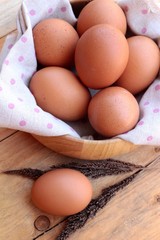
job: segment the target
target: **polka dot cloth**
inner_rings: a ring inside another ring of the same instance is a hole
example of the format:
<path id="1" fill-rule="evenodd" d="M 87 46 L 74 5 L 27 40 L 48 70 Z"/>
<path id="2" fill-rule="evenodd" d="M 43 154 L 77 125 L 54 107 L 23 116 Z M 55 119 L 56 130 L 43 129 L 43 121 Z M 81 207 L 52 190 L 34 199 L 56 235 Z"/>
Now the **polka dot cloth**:
<path id="1" fill-rule="evenodd" d="M 34 98 L 28 88 L 28 85 L 31 77 L 36 70 L 37 66 L 32 35 L 32 28 L 41 20 L 46 18 L 55 17 L 61 18 L 67 21 L 73 25 L 77 21 L 74 15 L 69 1 L 65 0 L 46 0 L 36 1 L 24 0 L 18 16 L 18 22 L 17 24 L 18 34 L 12 34 L 8 36 L 1 52 L 0 57 L 0 127 L 3 127 L 15 129 L 31 133 L 48 136 L 69 134 L 73 136 L 80 137 L 70 126 L 38 107 Z"/>
<path id="2" fill-rule="evenodd" d="M 132 142 L 138 144 L 151 144 L 160 145 L 160 94 L 160 80 L 156 79 L 153 83 L 147 90 L 142 97 L 139 104 L 140 108 L 140 119 L 138 122 L 136 127 L 132 130 L 125 134 L 120 135 L 120 137 L 124 139 Z"/>
<path id="3" fill-rule="evenodd" d="M 136 144 L 151 144 L 160 145 L 160 77 L 153 82 L 153 83 L 147 90 L 142 97 L 139 103 L 140 109 L 140 119 L 137 125 L 133 130 L 128 132 L 127 134 L 123 134 L 119 136 L 125 140 L 131 141 Z M 160 0 L 115 0 L 119 5 L 124 10 L 127 20 L 128 25 L 133 32 L 138 35 L 144 35 L 149 37 L 155 40 L 160 47 L 159 41 L 160 37 Z"/>
<path id="4" fill-rule="evenodd" d="M 145 35 L 152 38 L 153 39 L 157 39 L 157 41 L 160 37 L 160 1 L 158 0 L 115 0 L 121 7 L 124 11 L 126 15 L 128 24 L 131 30 L 136 34 L 141 35 Z"/>
<path id="5" fill-rule="evenodd" d="M 0 55 L 0 127 L 5 127 L 19 130 L 41 135 L 50 136 L 55 136 L 67 134 L 78 137 L 79 136 L 69 125 L 38 107 L 34 98 L 28 88 L 28 85 L 31 77 L 36 70 L 37 66 L 32 35 L 32 29 L 40 20 L 52 17 L 61 18 L 72 24 L 76 22 L 69 0 L 36 0 L 32 1 L 28 0 L 24 0 L 20 11 L 17 18 L 17 25 L 18 33 L 9 35 L 7 38 Z M 139 121 L 134 129 L 117 137 L 130 141 L 136 144 L 141 144 L 160 145 L 160 80 L 158 77 L 147 90 L 140 99 L 139 103 L 140 109 L 140 117 Z M 128 25 L 136 34 L 145 35 L 155 39 L 159 44 L 160 34 L 160 5 L 159 0 L 115 0 L 122 8 L 126 14 Z"/>

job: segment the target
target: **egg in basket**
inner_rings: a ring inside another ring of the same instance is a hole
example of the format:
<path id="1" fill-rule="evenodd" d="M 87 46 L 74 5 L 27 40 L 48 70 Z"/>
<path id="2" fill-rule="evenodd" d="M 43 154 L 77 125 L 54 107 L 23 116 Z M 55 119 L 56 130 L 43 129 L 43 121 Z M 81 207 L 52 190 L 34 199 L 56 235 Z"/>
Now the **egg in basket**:
<path id="1" fill-rule="evenodd" d="M 17 23 L 18 35 L 10 35 L 7 39 L 1 54 L 1 102 L 3 98 L 3 105 L 0 122 L 0 126 L 12 128 L 31 133 L 39 142 L 55 151 L 64 155 L 81 159 L 103 159 L 127 153 L 143 145 L 159 145 L 160 141 L 159 119 L 159 94 L 160 84 L 158 79 L 160 60 L 158 41 L 159 34 L 156 27 L 154 32 L 150 23 L 152 17 L 152 22 L 155 26 L 160 13 L 159 7 L 156 1 L 140 1 L 136 5 L 134 1 L 108 1 L 104 0 L 80 1 L 71 3 L 67 1 L 43 1 L 45 6 L 42 10 L 42 3 L 31 3 L 27 0 L 23 2 Z"/>

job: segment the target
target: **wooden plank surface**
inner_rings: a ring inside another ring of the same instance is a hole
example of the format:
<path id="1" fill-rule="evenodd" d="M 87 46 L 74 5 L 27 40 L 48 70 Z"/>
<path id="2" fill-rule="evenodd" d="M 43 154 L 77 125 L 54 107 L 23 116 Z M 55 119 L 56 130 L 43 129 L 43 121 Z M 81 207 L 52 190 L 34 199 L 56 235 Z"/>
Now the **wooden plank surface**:
<path id="1" fill-rule="evenodd" d="M 17 13 L 19 10 L 20 6 L 22 2 L 22 0 L 0 0 L 0 37 L 4 36 L 5 35 L 16 29 L 16 21 Z"/>
<path id="2" fill-rule="evenodd" d="M 21 4 L 23 0 L 0 0 L 0 37 L 4 36 L 13 31 L 16 29 L 16 24 L 17 12 L 19 11 Z M 71 4 L 73 2 L 80 2 L 84 0 L 70 0 Z"/>
<path id="3" fill-rule="evenodd" d="M 95 218 L 91 220 L 86 224 L 85 228 L 78 231 L 69 239 L 72 240 L 76 240 L 87 239 L 94 240 L 98 239 L 103 240 L 144 240 L 156 240 L 160 239 L 159 217 L 160 205 L 159 199 L 160 195 L 159 185 L 160 183 L 160 170 L 159 172 L 160 164 L 159 158 L 145 170 L 139 174 L 135 180 L 125 189 L 117 194 L 117 196 L 113 199 L 111 201 Z"/>
<path id="4" fill-rule="evenodd" d="M 98 213 L 94 219 L 90 219 L 84 228 L 72 235 L 70 239 L 105 240 L 113 239 L 117 240 L 126 239 L 140 240 L 148 238 L 140 238 L 140 231 L 146 236 L 150 236 L 149 239 L 156 240 L 160 232 L 158 225 L 159 205 L 156 201 L 160 193 L 159 188 L 160 175 L 159 168 L 159 161 L 160 153 L 158 149 L 144 147 L 143 151 L 132 153 L 119 157 L 119 160 L 128 161 L 144 165 L 148 165 L 150 162 L 154 162 L 147 169 L 143 170 L 135 180 L 127 187 L 116 195 L 107 206 Z M 1 173 L 0 176 L 0 222 L 1 228 L 0 235 L 0 239 L 15 240 L 21 240 L 22 235 L 24 240 L 33 239 L 37 237 L 44 240 L 55 239 L 60 232 L 64 228 L 64 223 L 57 226 L 44 234 L 44 235 L 34 227 L 34 223 L 37 217 L 45 215 L 50 220 L 50 227 L 53 227 L 64 219 L 48 215 L 40 211 L 33 206 L 30 199 L 30 193 L 33 181 L 28 179 L 17 176 L 11 176 Z M 55 153 L 44 147 L 34 139 L 31 135 L 21 132 L 17 132 L 8 138 L 3 140 L 0 147 L 0 171 L 30 167 L 32 168 L 45 169 L 54 164 L 71 162 L 72 161 L 79 162 L 79 160 L 68 158 Z M 98 195 L 102 189 L 123 179 L 130 174 L 123 174 L 118 176 L 107 176 L 96 180 L 92 180 L 92 184 L 94 191 L 94 197 Z M 144 232 L 144 225 L 149 226 L 145 234 Z M 137 230 L 139 235 L 134 235 Z M 152 222 L 150 227 L 150 222 Z"/>
<path id="5" fill-rule="evenodd" d="M 10 136 L 15 133 L 16 133 L 16 130 L 10 129 L 0 128 L 0 141 L 1 141 L 6 138 Z"/>
<path id="6" fill-rule="evenodd" d="M 160 179 L 160 170 L 159 172 L 160 164 L 159 158 L 145 170 L 126 188 L 117 194 L 116 197 L 111 200 L 106 207 L 99 212 L 94 218 L 89 220 L 85 226 L 85 227 L 77 231 L 77 232 L 70 236 L 69 240 L 81 240 L 85 239 L 90 240 L 125 240 L 158 240 L 160 237 L 159 218 L 160 204 L 160 193 L 159 189 Z M 55 238 L 52 236 L 56 236 L 58 230 L 54 228 L 54 229 L 47 233 L 47 236 L 45 235 L 40 238 L 42 240 L 50 240 Z M 61 226 L 57 227 L 60 228 Z"/>
<path id="7" fill-rule="evenodd" d="M 30 193 L 33 181 L 19 176 L 7 175 L 2 171 L 24 168 L 29 168 L 46 169 L 54 164 L 74 162 L 77 163 L 82 161 L 63 156 L 48 149 L 38 142 L 29 134 L 9 129 L 0 128 L 0 133 L 0 223 L 0 240 L 55 240 L 64 227 L 65 223 L 64 218 L 49 215 L 35 208 L 31 202 Z M 160 240 L 159 218 L 160 204 L 160 148 L 156 147 L 148 147 L 144 146 L 124 155 L 118 156 L 117 159 L 123 161 L 146 166 L 129 185 L 117 193 L 115 197 L 102 209 L 101 209 L 93 219 L 89 219 L 84 227 L 70 236 L 69 240 Z M 15 29 L 15 23 L 12 25 L 10 18 L 15 19 L 15 13 L 19 7 L 20 1 L 0 0 L 0 35 L 4 35 L 9 31 Z M 108 176 L 96 179 L 91 181 L 93 188 L 93 197 L 98 196 L 103 188 L 114 184 L 130 175 L 130 173 L 114 176 Z M 0 48 L 2 45 L 5 38 L 0 38 Z M 5 9 L 11 9 L 6 12 Z"/>

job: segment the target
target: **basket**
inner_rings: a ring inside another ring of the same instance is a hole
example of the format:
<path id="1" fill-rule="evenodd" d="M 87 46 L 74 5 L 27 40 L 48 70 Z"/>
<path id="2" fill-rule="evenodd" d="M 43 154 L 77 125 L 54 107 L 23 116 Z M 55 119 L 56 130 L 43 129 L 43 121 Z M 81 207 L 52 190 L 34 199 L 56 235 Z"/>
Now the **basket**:
<path id="1" fill-rule="evenodd" d="M 47 137 L 45 136 L 33 135 L 34 139 L 35 138 L 41 143 L 47 147 L 58 153 L 71 157 L 82 159 L 93 160 L 99 159 L 100 160 L 120 155 L 133 151 L 133 150 L 138 148 L 139 146 L 132 143 L 128 141 L 123 140 L 119 138 L 106 140 L 102 139 L 103 140 L 98 140 L 79 138 L 73 137 L 69 135 L 61 136 Z M 93 130 L 89 127 L 91 126 L 86 126 L 84 122 L 78 122 L 77 124 L 76 122 L 76 127 L 74 126 L 76 130 L 82 136 L 92 136 L 95 134 Z M 76 17 L 77 17 L 82 9 L 89 1 L 83 1 L 77 0 L 79 1 L 71 1 L 72 7 Z M 84 134 L 84 129 L 88 130 Z"/>
<path id="2" fill-rule="evenodd" d="M 31 132 L 32 136 L 45 146 L 49 148 L 58 153 L 71 157 L 86 160 L 84 159 L 91 160 L 101 160 L 117 156 L 131 152 L 138 148 L 141 149 L 141 146 L 147 145 L 147 143 L 139 144 L 134 143 L 125 139 L 117 137 L 110 139 L 99 138 L 89 124 L 89 123 L 84 120 L 77 122 L 71 124 L 71 127 L 77 131 L 80 137 L 75 137 L 68 134 L 61 135 L 57 136 L 48 136 L 37 134 Z M 77 1 L 71 0 L 71 4 L 76 17 L 81 10 L 89 1 L 85 1 L 81 0 Z M 96 136 L 95 140 L 90 136 Z"/>

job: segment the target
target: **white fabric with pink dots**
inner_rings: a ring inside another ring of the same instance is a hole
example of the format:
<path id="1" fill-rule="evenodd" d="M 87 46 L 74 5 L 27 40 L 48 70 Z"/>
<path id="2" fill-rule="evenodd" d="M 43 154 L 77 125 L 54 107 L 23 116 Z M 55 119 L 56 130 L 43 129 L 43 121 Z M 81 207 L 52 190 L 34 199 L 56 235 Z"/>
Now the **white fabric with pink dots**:
<path id="1" fill-rule="evenodd" d="M 44 111 L 37 105 L 34 97 L 28 89 L 28 85 L 31 77 L 36 70 L 37 66 L 32 33 L 32 28 L 41 20 L 45 18 L 56 17 L 61 18 L 72 24 L 76 22 L 69 0 L 24 0 L 20 11 L 17 17 L 17 25 L 18 33 L 9 35 L 7 38 L 0 55 L 0 127 L 10 128 L 45 136 L 55 136 L 69 134 L 73 136 L 79 137 L 78 133 L 66 123 L 58 119 L 52 115 Z M 156 79 L 143 95 L 139 103 L 140 109 L 140 119 L 136 127 L 132 130 L 125 134 L 117 136 L 137 144 L 149 144 L 160 145 L 160 80 Z M 129 26 L 136 34 L 145 35 L 159 41 L 160 37 L 160 4 L 158 0 L 115 0 L 122 8 L 125 12 Z"/>
<path id="2" fill-rule="evenodd" d="M 50 114 L 42 110 L 36 103 L 35 99 L 29 90 L 28 85 L 31 77 L 36 70 L 37 65 L 32 34 L 32 28 L 41 20 L 45 18 L 56 17 L 64 19 L 73 25 L 77 21 L 74 15 L 70 4 L 68 0 L 40 0 L 42 1 L 34 0 L 24 0 L 21 9 L 17 18 L 17 22 L 18 34 L 12 34 L 8 36 L 1 53 L 0 58 L 0 127 L 5 127 L 19 130 L 31 133 L 48 136 L 69 134 L 73 136 L 80 136 L 69 125 Z"/>
<path id="3" fill-rule="evenodd" d="M 140 109 L 140 119 L 136 127 L 132 130 L 125 134 L 119 136 L 124 139 L 132 142 L 136 144 L 151 144 L 160 145 L 160 77 L 153 82 L 153 83 L 147 90 L 143 95 L 139 103 Z M 128 25 L 133 32 L 137 35 L 144 35 L 149 37 L 155 40 L 159 46 L 160 34 L 160 0 L 115 0 L 121 7 L 124 11 L 126 15 Z"/>
<path id="4" fill-rule="evenodd" d="M 153 39 L 159 39 L 160 37 L 160 1 L 158 0 L 115 0 L 122 8 L 124 11 L 126 15 L 128 24 L 131 29 L 135 34 L 140 35 L 145 35 L 152 38 Z"/>

